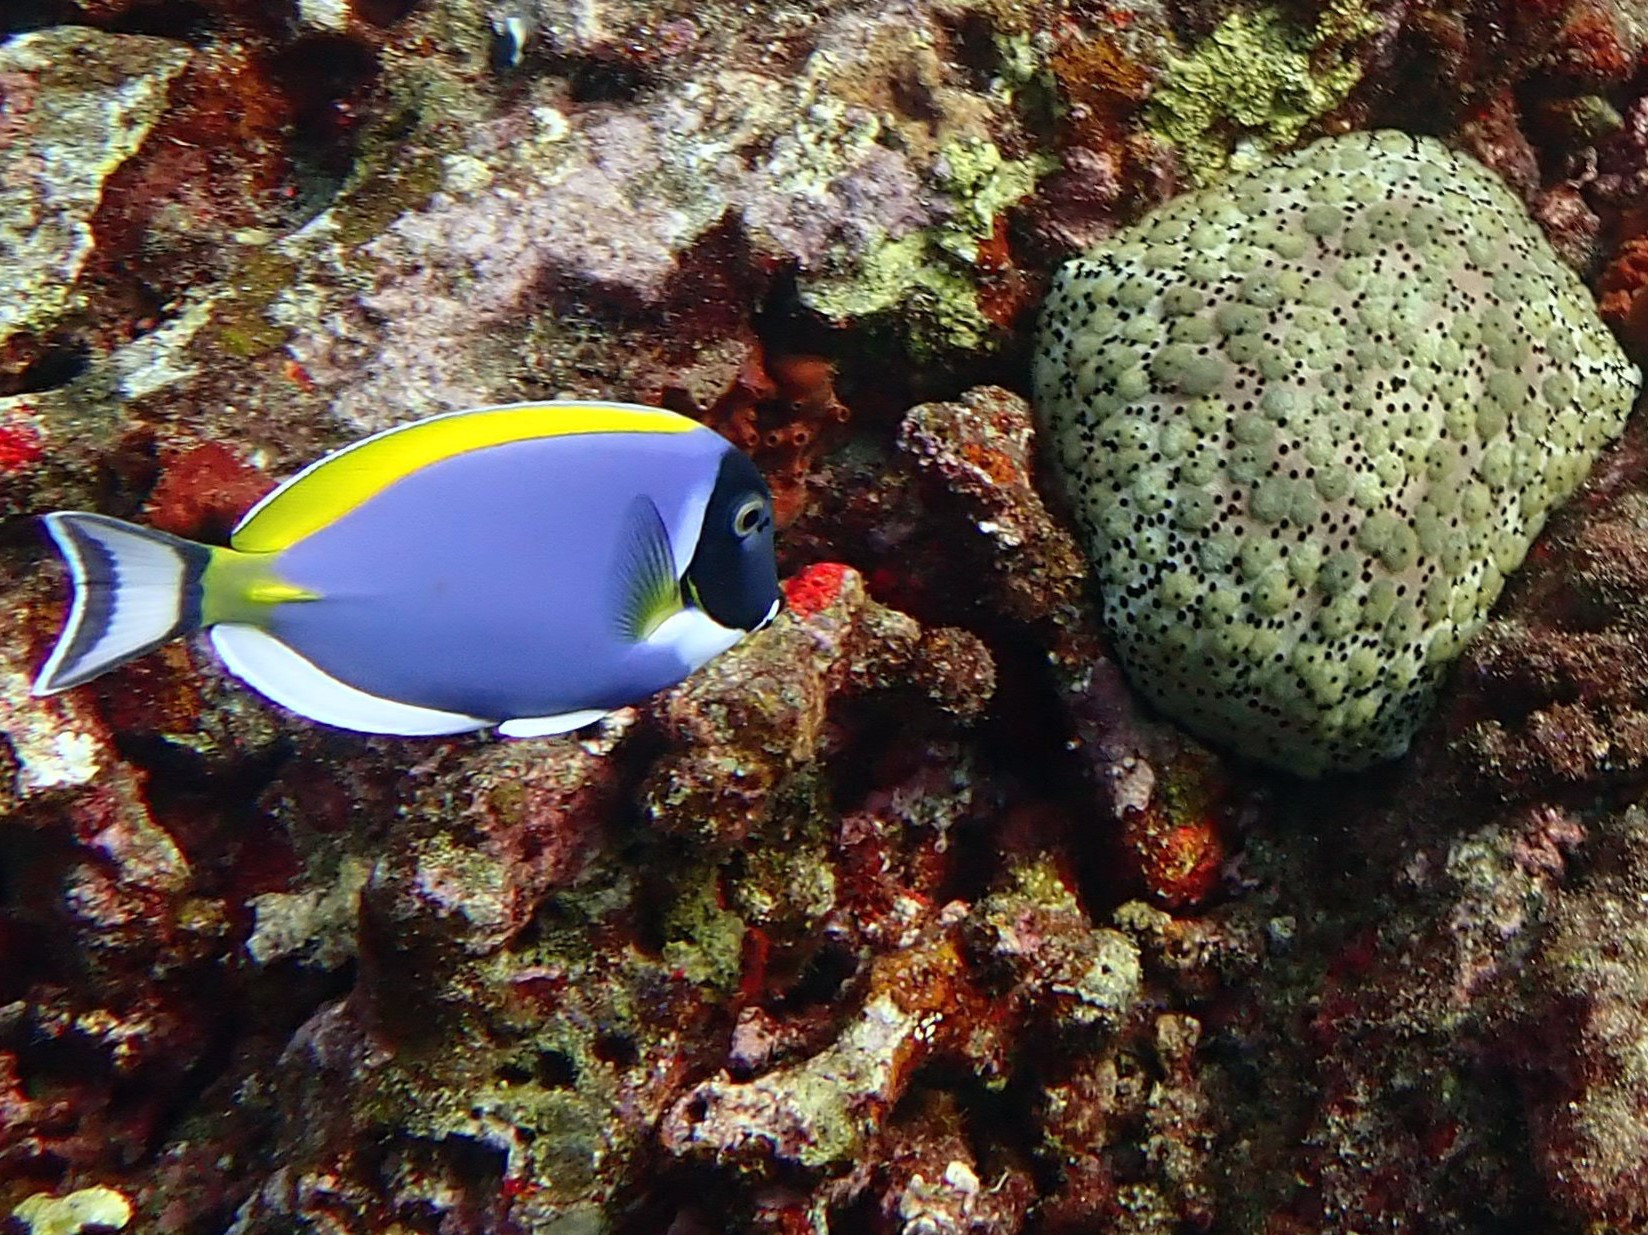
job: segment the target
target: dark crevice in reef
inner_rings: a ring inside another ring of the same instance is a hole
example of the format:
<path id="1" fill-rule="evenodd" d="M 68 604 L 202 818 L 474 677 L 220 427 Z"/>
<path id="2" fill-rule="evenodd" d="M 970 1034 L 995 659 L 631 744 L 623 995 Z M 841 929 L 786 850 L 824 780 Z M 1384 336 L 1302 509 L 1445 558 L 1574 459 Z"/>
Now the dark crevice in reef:
<path id="1" fill-rule="evenodd" d="M 570 102 L 588 105 L 630 102 L 655 83 L 653 76 L 642 66 L 616 58 L 589 56 L 559 56 L 548 58 L 544 66 L 546 73 L 567 80 Z"/>
<path id="2" fill-rule="evenodd" d="M 304 213 L 317 213 L 334 199 L 353 167 L 362 131 L 367 98 L 381 71 L 376 51 L 360 42 L 343 36 L 321 35 L 301 38 L 276 52 L 268 62 L 271 80 L 290 102 L 295 123 L 287 151 L 292 164 L 292 178 L 300 201 L 309 208 Z"/>
<path id="3" fill-rule="evenodd" d="M 10 0 L 5 6 L 0 6 L 0 36 L 9 35 L 47 26 L 72 23 L 80 17 L 80 11 L 68 0 Z"/>
<path id="4" fill-rule="evenodd" d="M 49 340 L 18 372 L 0 375 L 0 395 L 37 394 L 66 385 L 83 375 L 90 366 L 90 353 L 84 343 L 70 339 Z"/>
<path id="5" fill-rule="evenodd" d="M 170 38 L 197 44 L 207 41 L 222 20 L 203 4 L 190 0 L 166 0 L 160 3 L 135 3 L 123 10 L 106 16 L 87 12 L 70 0 L 8 0 L 0 6 L 0 37 L 58 25 L 81 25 L 119 34 L 139 34 Z M 249 7 L 248 17 L 261 20 L 260 24 L 275 16 L 283 6 L 271 2 Z"/>
<path id="6" fill-rule="evenodd" d="M 351 0 L 351 7 L 355 15 L 365 22 L 380 29 L 392 27 L 409 16 L 418 5 L 419 0 Z"/>
<path id="7" fill-rule="evenodd" d="M 170 38 L 197 44 L 209 38 L 217 22 L 215 17 L 204 5 L 187 0 L 171 3 L 134 5 L 123 13 L 104 23 L 98 23 L 101 28 L 113 33 L 141 34 Z M 271 4 L 267 8 L 274 9 L 280 6 Z"/>

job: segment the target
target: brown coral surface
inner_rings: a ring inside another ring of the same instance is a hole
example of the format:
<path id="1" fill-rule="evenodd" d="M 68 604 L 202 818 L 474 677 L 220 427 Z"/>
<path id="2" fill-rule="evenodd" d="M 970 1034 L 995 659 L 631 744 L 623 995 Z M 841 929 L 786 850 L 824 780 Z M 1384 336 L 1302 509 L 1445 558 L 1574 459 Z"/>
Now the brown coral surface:
<path id="1" fill-rule="evenodd" d="M 949 1235 L 1625 1232 L 1648 1227 L 1648 819 L 1648 438 L 1634 421 L 1528 554 L 1402 762 L 1306 785 L 1203 746 L 1140 704 L 1098 625 L 1090 567 L 1041 477 L 1026 364 L 1036 306 L 1059 264 L 1174 197 L 1343 130 L 1399 128 L 1471 153 L 1511 186 L 1638 362 L 1648 346 L 1648 9 L 1638 0 L 783 0 L 761 5 L 673 0 L 26 0 L 0 4 L 0 917 L 0 1230 L 359 1235 Z M 766 469 L 782 508 L 786 613 L 674 690 L 565 739 L 401 741 L 334 732 L 264 705 L 195 645 L 174 645 L 65 696 L 28 695 L 61 615 L 60 575 L 28 516 L 72 506 L 215 540 L 279 477 L 363 433 L 451 407 L 562 395 L 656 402 L 710 422 Z"/>

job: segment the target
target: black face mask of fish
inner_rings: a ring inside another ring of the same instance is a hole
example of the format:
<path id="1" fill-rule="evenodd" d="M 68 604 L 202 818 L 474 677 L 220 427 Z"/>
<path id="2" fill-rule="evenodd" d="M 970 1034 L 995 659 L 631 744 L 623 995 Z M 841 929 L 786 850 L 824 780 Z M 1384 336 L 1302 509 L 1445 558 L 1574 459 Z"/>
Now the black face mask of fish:
<path id="1" fill-rule="evenodd" d="M 695 550 L 683 580 L 688 598 L 723 627 L 750 630 L 759 629 L 776 614 L 780 596 L 776 571 L 773 510 L 769 489 L 753 463 L 740 452 L 729 452 L 721 463 Z"/>

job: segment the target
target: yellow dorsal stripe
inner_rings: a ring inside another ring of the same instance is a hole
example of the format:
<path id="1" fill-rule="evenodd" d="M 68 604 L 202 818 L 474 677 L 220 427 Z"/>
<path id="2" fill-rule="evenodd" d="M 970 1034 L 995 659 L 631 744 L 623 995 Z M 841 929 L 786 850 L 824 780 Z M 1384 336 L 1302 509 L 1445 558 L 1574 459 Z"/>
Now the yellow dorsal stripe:
<path id="1" fill-rule="evenodd" d="M 536 438 L 599 433 L 681 433 L 701 428 L 698 422 L 662 409 L 626 404 L 566 401 L 479 408 L 435 416 L 376 434 L 317 461 L 269 495 L 244 518 L 231 537 L 232 546 L 245 552 L 273 552 L 286 548 L 361 505 L 395 481 L 423 467 L 471 450 Z"/>

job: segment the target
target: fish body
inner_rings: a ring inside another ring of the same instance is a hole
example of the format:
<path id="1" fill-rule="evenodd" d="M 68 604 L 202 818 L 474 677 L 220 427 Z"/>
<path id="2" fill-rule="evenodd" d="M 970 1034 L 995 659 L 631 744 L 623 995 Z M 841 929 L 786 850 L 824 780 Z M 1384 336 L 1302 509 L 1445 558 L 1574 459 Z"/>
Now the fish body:
<path id="1" fill-rule="evenodd" d="M 100 516 L 68 511 L 47 516 L 48 527 L 70 565 L 77 589 L 68 624 L 34 688 L 42 695 L 78 684 L 173 637 L 206 626 L 227 667 L 267 696 L 312 719 L 373 733 L 450 733 L 496 725 L 511 737 L 566 731 L 674 684 L 776 614 L 778 601 L 770 494 L 750 461 L 711 430 L 670 412 L 621 404 L 549 403 L 486 408 L 414 422 L 327 456 L 272 493 L 237 525 L 228 548 L 211 548 Z"/>

